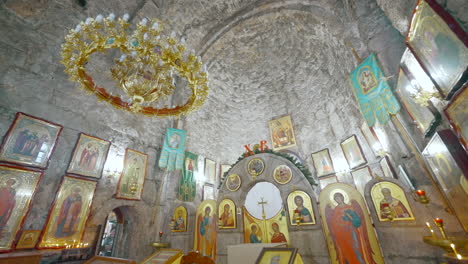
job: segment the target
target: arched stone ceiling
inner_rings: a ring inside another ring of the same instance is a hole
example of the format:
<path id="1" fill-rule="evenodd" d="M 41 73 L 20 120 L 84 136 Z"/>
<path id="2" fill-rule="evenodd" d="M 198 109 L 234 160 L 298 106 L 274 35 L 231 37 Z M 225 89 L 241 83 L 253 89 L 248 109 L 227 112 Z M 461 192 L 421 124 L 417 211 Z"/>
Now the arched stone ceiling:
<path id="1" fill-rule="evenodd" d="M 303 10 L 296 4 L 281 8 L 277 6 L 268 10 L 248 10 L 252 15 L 245 15 L 242 20 L 231 19 L 232 26 L 228 23 L 218 27 L 220 33 L 213 33 L 204 38 L 207 48 L 202 60 L 208 65 L 210 76 L 210 94 L 204 107 L 187 118 L 186 127 L 189 134 L 188 149 L 222 162 L 232 163 L 241 153 L 243 144 L 254 143 L 264 139 L 269 139 L 267 120 L 286 114 L 291 114 L 295 125 L 296 134 L 304 152 L 320 147 L 319 141 L 312 142 L 310 133 L 315 133 L 315 137 L 336 140 L 334 135 L 344 128 L 334 128 L 331 124 L 329 112 L 337 101 L 342 100 L 344 105 L 351 104 L 356 111 L 351 93 L 346 81 L 346 76 L 354 66 L 355 60 L 348 47 L 344 44 L 345 26 L 335 18 L 336 13 L 317 7 Z"/>

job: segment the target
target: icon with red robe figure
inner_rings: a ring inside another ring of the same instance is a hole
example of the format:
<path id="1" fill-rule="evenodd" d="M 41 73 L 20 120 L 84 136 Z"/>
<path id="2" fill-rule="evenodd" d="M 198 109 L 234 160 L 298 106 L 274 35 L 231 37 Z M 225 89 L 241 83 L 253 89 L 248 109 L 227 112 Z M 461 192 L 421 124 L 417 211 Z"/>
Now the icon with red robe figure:
<path id="1" fill-rule="evenodd" d="M 75 233 L 80 219 L 79 216 L 82 208 L 82 204 L 81 187 L 74 187 L 71 194 L 66 198 L 64 200 L 59 213 L 57 221 L 57 228 L 55 232 L 55 237 L 66 237 L 71 236 Z"/>
<path id="2" fill-rule="evenodd" d="M 5 231 L 8 220 L 9 220 L 16 203 L 16 191 L 13 187 L 17 181 L 13 178 L 9 178 L 5 183 L 5 185 L 0 188 L 0 238 L 2 238 Z"/>
<path id="3" fill-rule="evenodd" d="M 274 233 L 272 234 L 271 239 L 271 243 L 287 243 L 286 237 L 285 236 L 279 229 L 279 225 L 275 222 L 273 222 L 271 227 L 272 227 Z"/>
<path id="4" fill-rule="evenodd" d="M 338 204 L 333 208 L 328 204 L 325 209 L 326 219 L 337 254 L 336 258 L 337 263 L 343 264 L 352 263 L 356 263 L 377 264 L 373 257 L 374 252 L 373 251 L 368 236 L 366 220 L 364 216 L 363 210 L 356 200 L 351 200 L 349 204 L 345 202 L 345 198 L 343 194 L 337 191 L 333 196 L 334 201 Z M 332 263 L 336 263 L 334 260 Z"/>

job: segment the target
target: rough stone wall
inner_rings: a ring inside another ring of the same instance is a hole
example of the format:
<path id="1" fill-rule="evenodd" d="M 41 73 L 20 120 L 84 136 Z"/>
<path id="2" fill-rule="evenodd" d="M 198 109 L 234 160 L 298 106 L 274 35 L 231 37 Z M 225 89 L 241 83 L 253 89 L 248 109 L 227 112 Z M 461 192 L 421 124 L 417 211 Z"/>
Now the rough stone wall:
<path id="1" fill-rule="evenodd" d="M 0 4 L 0 73 L 0 134 L 2 138 L 13 121 L 16 112 L 20 111 L 62 125 L 64 129 L 58 141 L 57 147 L 51 158 L 49 167 L 40 183 L 30 212 L 22 229 L 42 229 L 62 177 L 65 173 L 80 131 L 112 142 L 105 170 L 122 169 L 125 148 L 135 149 L 149 155 L 146 179 L 141 201 L 130 201 L 113 198 L 119 178 L 105 173 L 98 182 L 88 226 L 103 225 L 107 216 L 114 208 L 122 206 L 128 208 L 127 224 L 132 235 L 125 240 L 126 245 L 121 245 L 119 256 L 140 260 L 153 251 L 149 244 L 157 239 L 157 229 L 154 225 L 156 199 L 162 175 L 155 166 L 165 130 L 172 120 L 150 119 L 114 109 L 79 90 L 67 78 L 60 63 L 60 46 L 67 31 L 89 14 L 108 13 L 118 10 L 128 10 L 136 13 L 135 4 L 128 1 L 120 1 L 112 7 L 105 1 L 91 1 L 85 10 L 71 1 L 40 1 L 40 8 L 29 4 L 36 1 L 8 1 Z M 152 11 L 148 8 L 142 13 Z"/>

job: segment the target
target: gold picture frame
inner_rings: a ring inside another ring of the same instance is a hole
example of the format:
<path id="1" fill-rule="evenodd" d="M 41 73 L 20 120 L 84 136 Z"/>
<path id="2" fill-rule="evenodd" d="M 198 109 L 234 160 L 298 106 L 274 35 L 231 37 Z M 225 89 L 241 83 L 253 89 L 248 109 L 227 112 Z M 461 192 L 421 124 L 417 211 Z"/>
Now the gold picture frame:
<path id="1" fill-rule="evenodd" d="M 110 146 L 110 142 L 99 138 L 84 134 L 85 133 L 80 133 L 79 138 L 75 146 L 72 157 L 66 173 L 79 175 L 98 179 L 101 178 L 103 169 L 107 158 L 108 153 Z"/>
<path id="2" fill-rule="evenodd" d="M 311 155 L 313 162 L 314 167 L 317 173 L 317 177 L 321 177 L 333 174 L 335 173 L 335 171 L 331 157 L 328 148 L 326 148 L 321 150 L 311 154 Z"/>
<path id="3" fill-rule="evenodd" d="M 16 249 L 30 249 L 35 248 L 36 245 L 38 241 L 39 237 L 41 233 L 41 230 L 24 230 L 21 235 L 16 246 Z"/>
<path id="4" fill-rule="evenodd" d="M 172 230 L 172 232 L 186 232 L 187 230 L 187 223 L 188 225 L 187 219 L 188 215 L 187 210 L 184 206 L 178 206 L 174 211 L 173 215 L 174 227 Z"/>
<path id="5" fill-rule="evenodd" d="M 63 128 L 63 127 L 45 120 L 22 113 L 18 112 L 13 123 L 10 127 L 6 135 L 3 140 L 0 150 L 0 161 L 26 166 L 35 167 L 43 169 L 47 168 L 48 166 L 49 159 L 55 148 L 59 136 Z"/>
<path id="6" fill-rule="evenodd" d="M 271 140 L 273 149 L 274 151 L 290 148 L 296 146 L 296 141 L 293 127 L 290 114 L 276 119 L 271 120 L 268 122 L 269 126 Z"/>
<path id="7" fill-rule="evenodd" d="M 265 247 L 267 248 L 263 248 L 260 254 L 255 263 L 256 264 L 272 264 L 270 263 L 279 264 L 295 264 L 296 262 L 296 258 L 298 250 L 297 248 L 278 248 L 270 247 L 272 248 Z M 302 260 L 301 262 L 298 263 L 302 263 Z M 300 259 L 300 254 L 299 257 Z"/>
<path id="8" fill-rule="evenodd" d="M 147 163 L 148 155 L 138 151 L 130 149 L 126 149 L 124 161 L 124 165 L 118 185 L 116 191 L 115 198 L 121 199 L 132 200 L 140 200 L 143 192 L 144 183 L 146 176 Z"/>
<path id="9" fill-rule="evenodd" d="M 293 174 L 291 168 L 288 166 L 283 164 L 276 167 L 273 172 L 273 179 L 279 184 L 283 185 L 289 183 L 293 177 Z"/>
<path id="10" fill-rule="evenodd" d="M 237 174 L 230 174 L 227 178 L 225 183 L 226 187 L 228 190 L 233 192 L 238 190 L 240 187 L 242 183 L 242 181 L 241 177 Z"/>
<path id="11" fill-rule="evenodd" d="M 403 189 L 395 183 L 387 181 L 380 181 L 373 185 L 370 192 L 373 204 L 377 214 L 379 221 L 411 221 L 415 220 L 415 219 L 410 206 L 407 198 Z M 384 212 L 385 208 L 387 208 L 392 216 L 391 220 Z"/>
<path id="12" fill-rule="evenodd" d="M 350 168 L 352 169 L 365 164 L 367 163 L 367 161 L 363 153 L 360 145 L 355 134 L 342 141 L 341 144 L 340 144 L 346 160 L 347 161 Z"/>
<path id="13" fill-rule="evenodd" d="M 452 101 L 447 106 L 444 110 L 444 112 L 448 119 L 453 129 L 456 133 L 460 141 L 467 152 L 468 152 L 468 85 L 466 85 L 460 92 L 456 94 Z"/>
<path id="14" fill-rule="evenodd" d="M 289 217 L 289 223 L 293 226 L 297 226 L 299 221 L 299 225 L 312 225 L 316 224 L 311 198 L 306 192 L 302 191 L 293 191 L 288 195 L 287 200 L 288 209 Z"/>
<path id="15" fill-rule="evenodd" d="M 83 237 L 83 233 L 88 217 L 97 183 L 93 181 L 71 176 L 64 176 L 54 202 L 50 210 L 46 225 L 41 236 L 38 249 L 55 248 L 64 248 L 68 246 L 76 247 L 81 241 Z"/>
<path id="16" fill-rule="evenodd" d="M 255 178 L 261 175 L 263 172 L 265 168 L 265 164 L 263 160 L 259 158 L 254 158 L 250 160 L 247 165 L 247 170 L 250 175 Z"/>
<path id="17" fill-rule="evenodd" d="M 156 264 L 175 263 L 179 263 L 180 259 L 184 256 L 182 250 L 176 249 L 159 249 L 158 251 L 152 254 L 139 263 L 140 264 Z"/>
<path id="18" fill-rule="evenodd" d="M 233 229 L 237 228 L 236 213 L 236 206 L 234 202 L 230 199 L 224 199 L 219 203 L 218 210 L 218 214 L 219 218 L 218 227 L 220 229 Z"/>
<path id="19" fill-rule="evenodd" d="M 0 239 L 0 252 L 8 252 L 13 250 L 13 245 L 16 238 L 20 231 L 26 216 L 29 211 L 39 182 L 43 174 L 44 173 L 20 167 L 5 165 L 0 165 L 0 204 L 1 208 L 0 215 L 2 216 L 0 222 L 0 228 L 2 236 Z"/>

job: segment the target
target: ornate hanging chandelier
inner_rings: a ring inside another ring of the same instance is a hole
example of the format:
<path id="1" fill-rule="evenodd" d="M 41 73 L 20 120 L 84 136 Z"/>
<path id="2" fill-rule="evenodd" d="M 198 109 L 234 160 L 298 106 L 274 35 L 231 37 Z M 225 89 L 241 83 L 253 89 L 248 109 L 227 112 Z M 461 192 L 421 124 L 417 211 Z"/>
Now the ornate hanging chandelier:
<path id="1" fill-rule="evenodd" d="M 95 95 L 101 100 L 108 102 L 115 107 L 136 113 L 140 113 L 151 116 L 178 116 L 182 114 L 186 115 L 202 106 L 207 96 L 208 90 L 208 79 L 206 69 L 202 65 L 201 59 L 193 52 L 188 52 L 183 38 L 177 42 L 175 33 L 165 34 L 161 21 L 154 19 L 149 20 L 144 18 L 137 24 L 133 32 L 130 32 L 129 15 L 125 14 L 120 18 L 116 19 L 113 13 L 106 18 L 99 14 L 95 19 L 87 18 L 85 22 L 80 22 L 65 38 L 61 51 L 62 63 L 71 80 L 78 83 L 81 88 Z M 174 83 L 176 79 L 189 88 L 180 93 L 185 103 L 173 107 L 165 105 L 164 101 L 177 89 Z"/>

